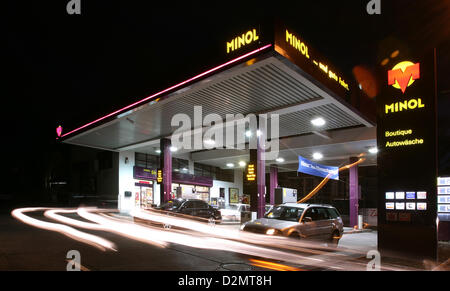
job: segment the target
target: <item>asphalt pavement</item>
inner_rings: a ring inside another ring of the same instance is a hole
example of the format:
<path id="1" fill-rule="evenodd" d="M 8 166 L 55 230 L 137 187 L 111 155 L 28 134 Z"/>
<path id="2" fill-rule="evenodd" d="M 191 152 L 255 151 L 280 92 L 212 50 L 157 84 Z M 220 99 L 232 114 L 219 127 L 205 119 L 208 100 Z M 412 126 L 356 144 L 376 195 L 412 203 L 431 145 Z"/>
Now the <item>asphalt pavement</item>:
<path id="1" fill-rule="evenodd" d="M 26 224 L 6 214 L 1 214 L 0 219 L 0 270 L 45 271 L 65 271 L 68 264 L 67 253 L 72 250 L 78 251 L 81 256 L 80 262 L 82 270 L 123 271 L 228 271 L 263 271 L 272 270 L 268 264 L 274 264 L 278 268 L 293 268 L 297 270 L 345 270 L 345 264 L 329 264 L 320 266 L 308 263 L 312 261 L 327 261 L 340 255 L 348 261 L 359 260 L 360 268 L 364 267 L 366 253 L 371 250 L 376 250 L 377 231 L 357 232 L 348 232 L 341 238 L 338 248 L 334 251 L 325 251 L 312 249 L 296 250 L 295 255 L 305 258 L 305 264 L 281 259 L 267 258 L 244 254 L 237 251 L 179 243 L 169 243 L 162 247 L 157 245 L 139 241 L 116 233 L 107 231 L 83 229 L 83 232 L 99 236 L 115 243 L 117 251 L 109 250 L 104 251 L 76 240 L 57 232 L 37 228 Z M 213 231 L 229 230 L 238 232 L 239 224 L 216 225 Z M 28 215 L 34 218 L 50 222 L 49 218 L 44 216 L 42 212 L 36 212 Z M 254 249 L 261 247 L 256 240 L 253 246 L 231 240 L 230 242 Z M 131 218 L 126 216 L 119 216 L 114 217 L 131 223 Z M 295 254 L 289 250 L 281 255 Z M 261 263 L 255 264 L 256 259 L 265 260 Z M 202 239 L 210 240 L 204 233 Z M 396 266 L 402 269 L 412 269 L 407 267 Z M 270 251 L 276 251 L 276 244 Z M 76 217 L 81 221 L 85 221 L 82 217 Z M 270 248 L 261 248 L 263 252 Z M 76 218 L 74 213 L 70 218 Z"/>

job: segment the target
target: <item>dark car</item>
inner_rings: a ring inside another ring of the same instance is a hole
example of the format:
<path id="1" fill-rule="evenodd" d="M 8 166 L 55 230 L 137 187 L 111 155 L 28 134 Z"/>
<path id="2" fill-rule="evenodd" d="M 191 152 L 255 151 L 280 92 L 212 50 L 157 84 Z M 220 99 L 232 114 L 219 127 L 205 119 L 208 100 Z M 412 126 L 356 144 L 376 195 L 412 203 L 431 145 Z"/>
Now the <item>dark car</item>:
<path id="1" fill-rule="evenodd" d="M 188 218 L 192 218 L 210 223 L 220 223 L 222 219 L 221 212 L 204 201 L 199 199 L 183 199 L 179 198 L 170 201 L 160 206 L 158 209 L 162 210 Z"/>

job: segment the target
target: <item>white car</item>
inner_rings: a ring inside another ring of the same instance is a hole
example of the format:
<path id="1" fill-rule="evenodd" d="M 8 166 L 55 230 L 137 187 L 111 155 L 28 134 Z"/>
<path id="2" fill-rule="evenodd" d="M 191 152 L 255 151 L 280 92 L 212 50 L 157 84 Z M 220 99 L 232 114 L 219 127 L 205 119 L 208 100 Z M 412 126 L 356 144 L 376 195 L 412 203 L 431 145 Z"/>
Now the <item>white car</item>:
<path id="1" fill-rule="evenodd" d="M 226 206 L 226 208 L 220 210 L 222 217 L 222 221 L 240 221 L 241 219 L 241 212 L 246 211 L 250 211 L 250 205 L 246 204 L 231 204 Z"/>
<path id="2" fill-rule="evenodd" d="M 297 238 L 324 240 L 329 242 L 334 245 L 337 245 L 339 240 L 342 236 L 343 232 L 343 223 L 340 215 L 336 208 L 328 205 L 310 204 L 287 203 L 275 206 L 262 218 L 242 224 L 241 230 L 256 233 L 271 235 L 276 235 L 287 236 Z"/>

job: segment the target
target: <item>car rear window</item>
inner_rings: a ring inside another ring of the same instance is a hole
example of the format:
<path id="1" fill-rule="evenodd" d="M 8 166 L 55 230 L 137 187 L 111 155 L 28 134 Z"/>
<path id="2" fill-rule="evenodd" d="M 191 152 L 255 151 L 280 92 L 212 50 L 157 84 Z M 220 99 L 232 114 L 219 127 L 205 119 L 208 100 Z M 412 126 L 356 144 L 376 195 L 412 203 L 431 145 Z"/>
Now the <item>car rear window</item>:
<path id="1" fill-rule="evenodd" d="M 194 208 L 201 209 L 203 209 L 208 208 L 208 204 L 206 202 L 200 201 L 194 201 Z"/>
<path id="2" fill-rule="evenodd" d="M 186 201 L 183 206 L 188 209 L 195 208 L 194 203 L 194 201 Z"/>
<path id="3" fill-rule="evenodd" d="M 165 209 L 172 208 L 172 207 L 175 208 L 179 208 L 184 201 L 185 200 L 181 200 L 175 199 L 176 200 L 169 201 L 161 206 L 161 208 Z"/>
<path id="4" fill-rule="evenodd" d="M 309 217 L 314 221 L 326 220 L 331 219 L 331 216 L 327 210 L 328 210 L 328 208 L 320 207 L 310 207 L 305 214 L 305 217 Z"/>

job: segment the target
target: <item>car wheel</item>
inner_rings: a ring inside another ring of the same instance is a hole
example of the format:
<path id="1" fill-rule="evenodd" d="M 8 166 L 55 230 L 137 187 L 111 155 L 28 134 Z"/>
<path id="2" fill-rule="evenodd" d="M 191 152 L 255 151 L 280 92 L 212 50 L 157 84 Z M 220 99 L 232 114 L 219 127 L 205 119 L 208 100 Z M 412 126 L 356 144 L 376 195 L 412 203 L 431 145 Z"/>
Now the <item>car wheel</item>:
<path id="1" fill-rule="evenodd" d="M 293 232 L 289 234 L 289 238 L 299 239 L 301 238 L 298 232 L 294 231 Z"/>
<path id="2" fill-rule="evenodd" d="M 328 246 L 337 247 L 340 239 L 341 237 L 339 231 L 335 230 L 332 234 L 330 240 L 329 238 Z"/>
<path id="3" fill-rule="evenodd" d="M 214 226 L 216 224 L 216 220 L 215 219 L 212 215 L 208 220 L 208 224 L 212 226 Z"/>

